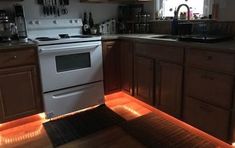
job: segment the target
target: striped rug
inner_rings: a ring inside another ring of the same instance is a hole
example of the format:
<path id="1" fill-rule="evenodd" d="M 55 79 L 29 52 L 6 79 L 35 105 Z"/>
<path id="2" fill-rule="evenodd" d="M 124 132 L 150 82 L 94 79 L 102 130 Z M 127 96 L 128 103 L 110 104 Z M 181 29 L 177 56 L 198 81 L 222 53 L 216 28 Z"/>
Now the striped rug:
<path id="1" fill-rule="evenodd" d="M 210 142 L 180 127 L 153 113 L 151 113 L 141 117 L 122 124 L 122 128 L 130 135 L 135 138 L 140 142 L 147 147 L 152 148 L 215 148 L 216 146 Z"/>

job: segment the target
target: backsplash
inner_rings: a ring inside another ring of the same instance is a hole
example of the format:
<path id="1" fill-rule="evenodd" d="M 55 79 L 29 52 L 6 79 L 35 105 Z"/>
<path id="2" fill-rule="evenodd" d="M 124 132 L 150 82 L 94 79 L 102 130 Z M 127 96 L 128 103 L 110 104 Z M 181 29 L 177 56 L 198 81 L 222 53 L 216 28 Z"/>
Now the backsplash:
<path id="1" fill-rule="evenodd" d="M 93 14 L 93 18 L 95 23 L 101 23 L 101 22 L 111 18 L 115 18 L 117 15 L 118 8 L 118 4 L 98 3 L 80 3 L 79 0 L 70 0 L 70 5 L 66 8 L 68 8 L 68 14 L 66 15 L 60 16 L 59 18 L 63 19 L 66 18 L 75 18 L 82 17 L 84 12 L 92 12 Z M 41 6 L 37 4 L 37 0 L 25 0 L 22 2 L 0 2 L 0 9 L 8 9 L 8 10 L 12 9 L 12 5 L 16 3 L 19 3 L 23 5 L 24 6 L 26 19 L 31 19 L 58 18 L 59 17 L 52 16 L 44 16 L 41 11 L 42 11 Z"/>
<path id="2" fill-rule="evenodd" d="M 224 34 L 235 35 L 235 22 L 233 21 L 218 21 L 208 20 L 206 21 L 192 21 L 192 33 L 195 34 L 205 33 L 210 34 Z M 151 29 L 152 33 L 163 34 L 170 34 L 171 32 L 171 21 L 156 21 L 151 23 Z"/>

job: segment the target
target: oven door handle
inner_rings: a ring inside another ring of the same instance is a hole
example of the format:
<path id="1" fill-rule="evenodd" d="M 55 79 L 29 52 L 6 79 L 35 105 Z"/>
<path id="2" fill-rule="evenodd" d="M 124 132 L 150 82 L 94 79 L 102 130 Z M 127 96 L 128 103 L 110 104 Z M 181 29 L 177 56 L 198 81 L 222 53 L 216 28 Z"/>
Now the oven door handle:
<path id="1" fill-rule="evenodd" d="M 100 46 L 100 44 L 91 44 L 89 45 L 76 45 L 61 47 L 52 47 L 40 48 L 39 51 L 40 54 L 51 53 L 58 53 L 72 51 L 80 52 L 89 51 L 93 50 Z"/>

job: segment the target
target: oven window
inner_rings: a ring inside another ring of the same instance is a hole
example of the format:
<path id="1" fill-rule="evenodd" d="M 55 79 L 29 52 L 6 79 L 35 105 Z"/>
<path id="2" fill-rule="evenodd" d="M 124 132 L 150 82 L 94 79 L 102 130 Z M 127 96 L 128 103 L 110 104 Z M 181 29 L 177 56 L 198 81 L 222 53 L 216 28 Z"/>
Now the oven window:
<path id="1" fill-rule="evenodd" d="M 57 56 L 55 57 L 56 63 L 57 72 L 62 72 L 74 70 L 80 69 L 87 68 L 91 67 L 91 63 L 90 54 L 89 52 L 87 53 L 82 53 L 66 55 Z"/>

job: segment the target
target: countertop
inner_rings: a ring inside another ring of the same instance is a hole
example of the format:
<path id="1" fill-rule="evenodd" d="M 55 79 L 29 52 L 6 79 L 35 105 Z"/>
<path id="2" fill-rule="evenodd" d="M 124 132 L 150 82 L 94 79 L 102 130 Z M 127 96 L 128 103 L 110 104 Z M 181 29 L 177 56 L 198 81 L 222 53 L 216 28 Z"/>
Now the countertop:
<path id="1" fill-rule="evenodd" d="M 178 41 L 167 39 L 162 39 L 152 38 L 158 36 L 162 36 L 162 34 L 114 34 L 112 35 L 103 35 L 102 38 L 103 41 L 113 40 L 122 39 L 127 39 L 138 42 L 146 43 L 150 43 L 150 44 L 154 43 L 155 44 L 167 46 L 171 46 L 183 48 L 198 48 L 202 49 L 219 51 L 224 52 L 235 53 L 235 40 L 226 41 L 222 42 L 214 43 L 206 43 L 190 42 Z M 38 46 L 37 45 L 36 43 L 29 40 L 28 42 L 17 42 L 17 41 L 9 43 L 0 43 L 0 51 L 15 49 L 30 48 L 30 47 L 34 48 Z"/>
<path id="2" fill-rule="evenodd" d="M 15 41 L 8 43 L 9 42 L 4 43 L 0 43 L 0 51 L 13 50 L 19 49 L 19 50 L 23 48 L 31 48 L 31 47 L 33 48 L 38 47 L 36 46 L 38 45 L 33 42 L 29 40 L 28 42 Z"/>
<path id="3" fill-rule="evenodd" d="M 166 39 L 152 38 L 157 36 L 161 36 L 164 34 L 116 34 L 114 35 L 104 35 L 102 36 L 102 40 L 106 41 L 106 40 L 125 39 L 130 39 L 134 41 L 146 43 L 153 43 L 161 45 L 178 47 L 185 48 L 195 48 L 218 51 L 231 53 L 235 53 L 235 40 L 232 40 L 214 43 L 207 43 L 191 42 L 179 41 L 168 39 Z"/>

